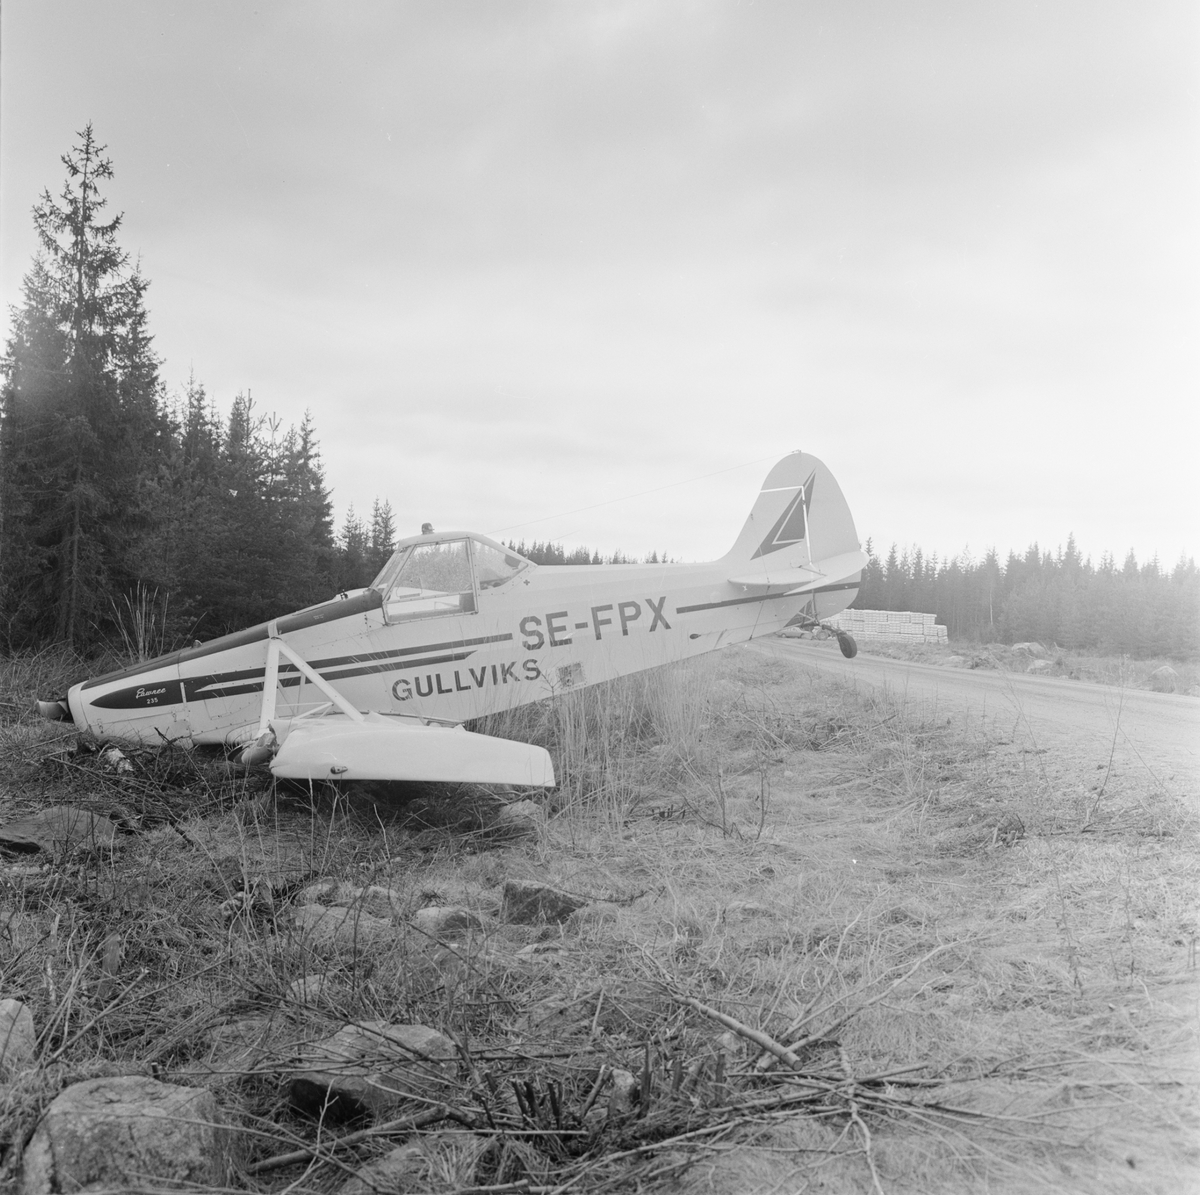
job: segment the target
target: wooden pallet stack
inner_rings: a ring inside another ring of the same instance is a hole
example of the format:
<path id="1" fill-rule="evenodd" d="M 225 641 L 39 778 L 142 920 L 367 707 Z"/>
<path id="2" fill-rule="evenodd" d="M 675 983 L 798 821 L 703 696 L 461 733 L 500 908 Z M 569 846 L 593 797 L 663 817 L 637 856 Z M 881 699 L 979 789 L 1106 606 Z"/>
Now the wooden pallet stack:
<path id="1" fill-rule="evenodd" d="M 944 644 L 948 642 L 946 626 L 936 624 L 934 614 L 901 611 L 847 610 L 829 620 L 829 624 L 849 633 L 860 641 L 885 640 Z"/>

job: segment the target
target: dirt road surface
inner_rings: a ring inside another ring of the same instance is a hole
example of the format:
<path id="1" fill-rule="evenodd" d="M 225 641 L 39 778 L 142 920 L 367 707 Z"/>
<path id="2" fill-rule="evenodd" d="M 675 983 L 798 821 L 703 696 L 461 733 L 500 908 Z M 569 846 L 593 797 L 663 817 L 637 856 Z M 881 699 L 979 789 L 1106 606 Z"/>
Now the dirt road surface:
<path id="1" fill-rule="evenodd" d="M 753 641 L 750 648 L 840 678 L 853 685 L 884 686 L 921 716 L 960 719 L 1071 763 L 1080 770 L 1112 768 L 1127 776 L 1139 773 L 1200 808 L 1200 700 L 1182 695 L 1164 694 L 1070 680 L 984 670 L 952 669 L 870 655 L 862 651 L 852 660 L 844 659 L 834 643 L 770 638 Z"/>

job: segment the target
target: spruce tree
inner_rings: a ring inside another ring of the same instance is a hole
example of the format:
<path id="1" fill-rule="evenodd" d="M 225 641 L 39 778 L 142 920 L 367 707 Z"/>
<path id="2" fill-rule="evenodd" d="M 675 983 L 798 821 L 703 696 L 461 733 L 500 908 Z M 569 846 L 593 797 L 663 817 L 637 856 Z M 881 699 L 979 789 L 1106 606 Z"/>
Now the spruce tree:
<path id="1" fill-rule="evenodd" d="M 375 498 L 373 506 L 367 554 L 368 570 L 372 574 L 362 584 L 368 584 L 382 569 L 393 553 L 396 539 L 394 516 L 389 501 Z"/>
<path id="2" fill-rule="evenodd" d="M 339 588 L 344 591 L 364 587 L 373 577 L 366 577 L 371 568 L 368 556 L 370 549 L 369 533 L 351 504 L 348 508 L 339 538 L 340 561 L 339 572 Z"/>
<path id="3" fill-rule="evenodd" d="M 9 643 L 56 638 L 86 645 L 112 613 L 114 598 L 137 580 L 153 519 L 145 492 L 166 450 L 168 434 L 144 302 L 148 284 L 117 241 L 122 216 L 103 222 L 100 186 L 113 178 L 112 165 L 88 124 L 70 153 L 62 157 L 67 177 L 57 199 L 46 190 L 32 212 L 40 249 L 23 282 L 23 303 L 13 311 L 13 329 L 1 366 L 4 377 L 0 400 L 0 606 Z"/>

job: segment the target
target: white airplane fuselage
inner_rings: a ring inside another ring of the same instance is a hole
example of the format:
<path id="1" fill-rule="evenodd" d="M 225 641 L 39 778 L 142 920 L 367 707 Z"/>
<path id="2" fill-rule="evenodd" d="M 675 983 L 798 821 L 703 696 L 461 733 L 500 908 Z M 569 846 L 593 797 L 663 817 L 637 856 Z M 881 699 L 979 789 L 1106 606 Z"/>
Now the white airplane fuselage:
<path id="1" fill-rule="evenodd" d="M 448 726 L 776 632 L 799 613 L 819 622 L 845 609 L 855 597 L 865 562 L 847 505 L 832 475 L 817 458 L 794 452 L 772 469 L 735 544 L 723 558 L 708 563 L 536 566 L 484 536 L 458 532 L 404 539 L 373 586 L 218 639 L 77 684 L 58 703 L 77 725 L 105 738 L 243 745 L 262 740 L 268 723 L 277 728 L 272 751 L 303 722 L 295 741 L 343 738 L 346 751 L 372 756 L 366 765 L 382 776 L 405 775 L 402 755 L 428 742 L 439 757 L 420 774 L 439 777 L 464 740 L 418 733 L 419 726 Z M 334 750 L 327 771 L 339 775 L 347 768 Z M 412 728 L 404 740 L 389 738 L 387 726 Z M 350 734 L 344 724 L 371 720 Z"/>
<path id="2" fill-rule="evenodd" d="M 358 709 L 457 723 L 779 631 L 799 610 L 814 603 L 817 618 L 827 618 L 850 604 L 856 585 L 797 595 L 750 595 L 727 580 L 719 563 L 692 565 L 531 566 L 500 587 L 478 591 L 475 612 L 426 617 L 388 625 L 378 590 L 365 589 L 275 621 L 275 632 Z M 212 743 L 244 742 L 256 728 L 263 695 L 264 649 L 273 625 L 269 623 L 72 687 L 68 697 L 74 722 L 102 736 L 160 741 L 162 737 Z M 324 695 L 286 663 L 281 665 L 277 715 L 295 716 L 326 702 Z"/>

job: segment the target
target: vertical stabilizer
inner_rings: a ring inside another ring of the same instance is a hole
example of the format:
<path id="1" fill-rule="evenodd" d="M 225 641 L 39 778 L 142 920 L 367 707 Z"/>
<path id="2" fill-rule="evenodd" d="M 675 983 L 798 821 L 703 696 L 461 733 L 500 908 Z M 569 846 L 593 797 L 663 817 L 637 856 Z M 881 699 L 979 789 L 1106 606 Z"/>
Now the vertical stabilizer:
<path id="1" fill-rule="evenodd" d="M 832 473 L 817 457 L 796 451 L 778 462 L 768 474 L 746 522 L 724 561 L 750 572 L 799 567 L 860 550 L 860 545 L 850 510 Z"/>

